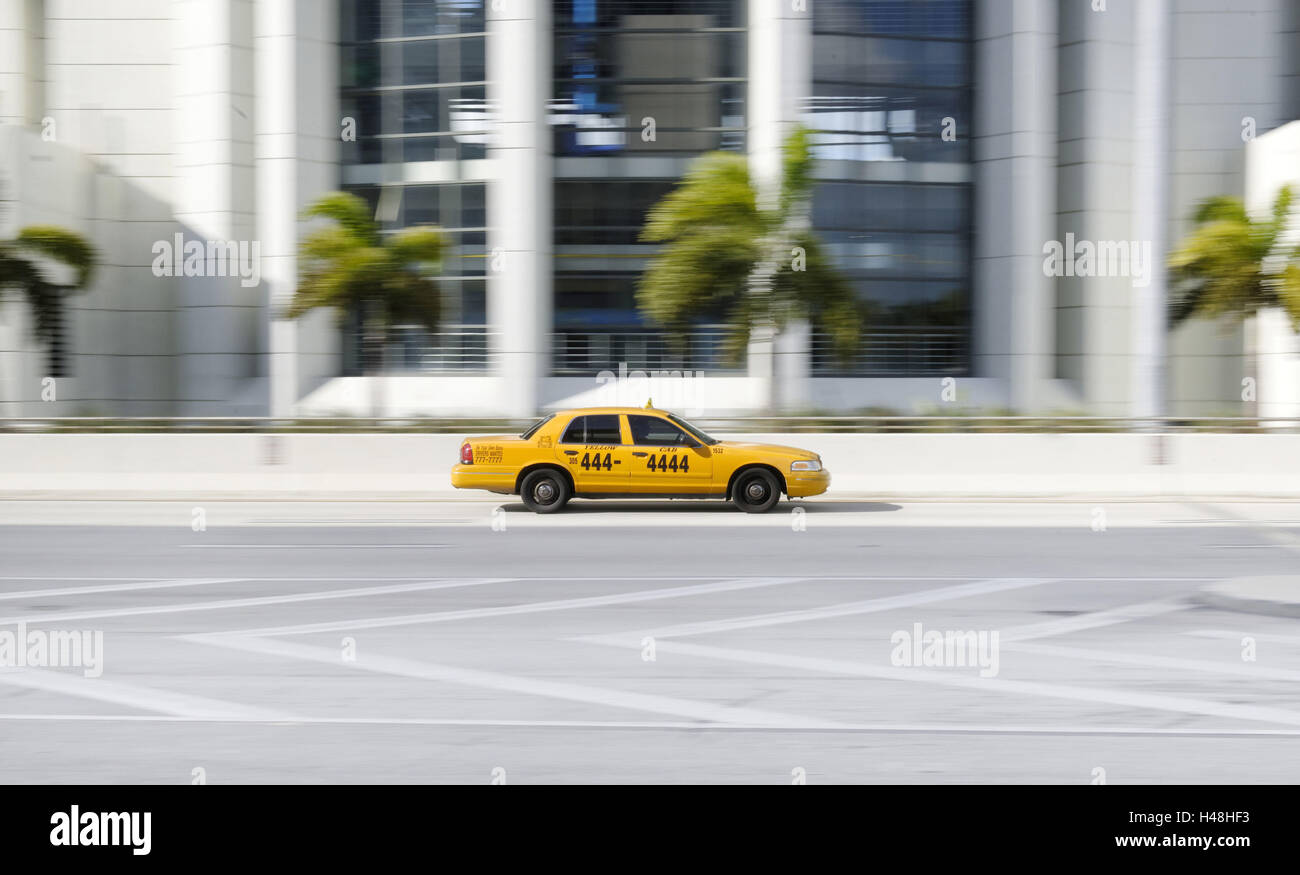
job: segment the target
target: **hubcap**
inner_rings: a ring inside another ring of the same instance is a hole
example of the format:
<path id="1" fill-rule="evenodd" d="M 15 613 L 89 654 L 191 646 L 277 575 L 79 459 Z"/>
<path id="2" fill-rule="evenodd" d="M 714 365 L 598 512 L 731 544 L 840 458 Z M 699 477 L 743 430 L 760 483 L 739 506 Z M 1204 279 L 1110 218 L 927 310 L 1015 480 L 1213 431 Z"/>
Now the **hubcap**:
<path id="1" fill-rule="evenodd" d="M 765 499 L 767 492 L 766 485 L 757 480 L 750 483 L 746 490 L 747 497 L 752 501 L 757 503 Z"/>
<path id="2" fill-rule="evenodd" d="M 554 499 L 556 492 L 554 485 L 548 481 L 544 481 L 536 486 L 534 492 L 535 499 L 540 503 L 549 503 Z"/>

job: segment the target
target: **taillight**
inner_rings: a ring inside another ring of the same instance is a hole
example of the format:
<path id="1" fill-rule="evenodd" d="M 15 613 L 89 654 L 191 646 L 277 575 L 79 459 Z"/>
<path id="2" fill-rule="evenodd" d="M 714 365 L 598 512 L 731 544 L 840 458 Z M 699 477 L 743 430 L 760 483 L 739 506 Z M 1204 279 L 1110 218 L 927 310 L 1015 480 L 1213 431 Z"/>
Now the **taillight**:
<path id="1" fill-rule="evenodd" d="M 473 464 L 473 451 L 470 443 L 467 442 L 462 445 L 461 450 L 460 460 L 462 464 Z"/>

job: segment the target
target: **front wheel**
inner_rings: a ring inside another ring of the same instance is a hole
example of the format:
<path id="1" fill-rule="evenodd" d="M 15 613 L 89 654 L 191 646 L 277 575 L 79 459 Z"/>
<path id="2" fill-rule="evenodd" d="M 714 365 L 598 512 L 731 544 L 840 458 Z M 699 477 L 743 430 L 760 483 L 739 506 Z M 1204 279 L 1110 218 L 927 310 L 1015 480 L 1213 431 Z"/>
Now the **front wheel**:
<path id="1" fill-rule="evenodd" d="M 527 508 L 535 513 L 553 513 L 562 509 L 570 498 L 570 492 L 567 481 L 563 475 L 553 470 L 543 469 L 529 474 L 522 483 L 520 492 L 523 503 Z"/>
<path id="2" fill-rule="evenodd" d="M 779 502 L 781 492 L 780 484 L 772 473 L 764 469 L 755 469 L 741 473 L 733 485 L 732 501 L 739 509 L 748 513 L 767 513 Z"/>

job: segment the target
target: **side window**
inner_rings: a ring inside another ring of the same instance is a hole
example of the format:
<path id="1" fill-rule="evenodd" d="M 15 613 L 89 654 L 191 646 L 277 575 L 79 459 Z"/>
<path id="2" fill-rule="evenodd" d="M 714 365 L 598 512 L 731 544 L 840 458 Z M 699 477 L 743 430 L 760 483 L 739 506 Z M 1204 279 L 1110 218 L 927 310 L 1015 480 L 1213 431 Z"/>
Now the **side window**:
<path id="1" fill-rule="evenodd" d="M 666 420 L 657 417 L 641 415 L 629 415 L 629 423 L 634 444 L 642 446 L 690 446 L 695 444 L 694 440 L 679 428 Z"/>
<path id="2" fill-rule="evenodd" d="M 622 441 L 618 415 L 592 415 L 575 417 L 565 431 L 560 442 L 566 444 L 587 444 L 620 445 Z"/>
<path id="3" fill-rule="evenodd" d="M 589 444 L 616 445 L 622 444 L 621 431 L 618 415 L 587 415 L 586 436 L 585 442 Z"/>
<path id="4" fill-rule="evenodd" d="M 565 431 L 561 439 L 561 443 L 568 444 L 580 444 L 585 443 L 585 426 L 587 417 L 583 416 L 579 416 L 574 418 Z"/>

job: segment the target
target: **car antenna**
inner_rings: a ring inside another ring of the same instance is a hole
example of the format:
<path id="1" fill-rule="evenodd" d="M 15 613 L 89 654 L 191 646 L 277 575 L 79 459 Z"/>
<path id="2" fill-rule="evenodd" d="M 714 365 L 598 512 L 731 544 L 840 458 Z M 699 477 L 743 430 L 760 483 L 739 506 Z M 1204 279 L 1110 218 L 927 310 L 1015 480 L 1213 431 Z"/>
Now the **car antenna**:
<path id="1" fill-rule="evenodd" d="M 649 397 L 645 406 L 645 409 L 653 409 L 653 402 Z"/>

